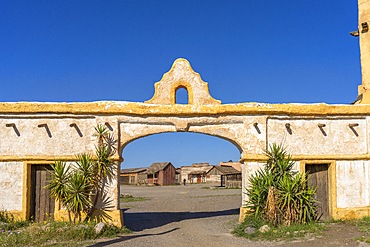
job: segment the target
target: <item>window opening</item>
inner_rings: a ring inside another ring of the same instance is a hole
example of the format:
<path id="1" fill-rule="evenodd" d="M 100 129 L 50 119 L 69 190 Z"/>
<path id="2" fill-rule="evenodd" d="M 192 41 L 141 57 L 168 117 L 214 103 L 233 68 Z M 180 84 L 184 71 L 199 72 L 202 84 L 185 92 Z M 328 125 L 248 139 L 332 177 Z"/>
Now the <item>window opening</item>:
<path id="1" fill-rule="evenodd" d="M 176 94 L 175 97 L 175 103 L 178 104 L 188 104 L 189 102 L 188 96 L 188 92 L 186 88 L 185 87 L 181 87 L 177 89 L 175 93 Z"/>

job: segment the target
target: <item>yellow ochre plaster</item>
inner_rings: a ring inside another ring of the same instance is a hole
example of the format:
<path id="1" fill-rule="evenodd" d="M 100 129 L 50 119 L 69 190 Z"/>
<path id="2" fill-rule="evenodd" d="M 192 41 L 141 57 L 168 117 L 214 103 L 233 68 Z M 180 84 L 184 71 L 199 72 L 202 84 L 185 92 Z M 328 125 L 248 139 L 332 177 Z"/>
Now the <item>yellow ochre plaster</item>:
<path id="1" fill-rule="evenodd" d="M 358 32 L 360 48 L 360 54 L 362 74 L 362 84 L 358 88 L 359 99 L 358 99 L 357 103 L 364 104 L 370 104 L 370 0 L 358 0 Z"/>
<path id="2" fill-rule="evenodd" d="M 183 88 L 188 92 L 188 104 L 192 105 L 193 103 L 193 99 L 194 97 L 192 88 L 190 84 L 191 83 L 189 83 L 185 81 L 178 81 L 178 82 L 174 84 L 171 86 L 170 97 L 171 104 L 176 104 L 177 99 L 176 98 L 176 93 L 178 89 Z"/>
<path id="3" fill-rule="evenodd" d="M 55 162 L 56 161 L 77 161 L 78 157 L 76 155 L 64 156 L 58 156 L 44 155 L 40 156 L 36 155 L 34 156 L 30 155 L 26 156 L 10 156 L 2 155 L 4 156 L 0 156 L 0 162 L 17 161 L 22 161 L 31 162 L 39 164 L 50 164 Z M 117 154 L 111 158 L 112 161 L 116 161 L 120 162 L 124 161 L 122 160 L 124 159 Z M 47 162 L 45 163 L 39 163 L 41 162 Z"/>
<path id="4" fill-rule="evenodd" d="M 370 154 L 368 153 L 366 154 L 350 154 L 346 155 L 336 154 L 314 155 L 291 155 L 291 159 L 295 161 L 309 160 L 315 162 L 313 161 L 319 160 L 320 162 L 318 163 L 328 163 L 332 160 L 370 160 Z M 244 162 L 252 162 L 254 161 L 259 162 L 263 162 L 267 161 L 267 159 L 265 155 L 261 154 L 243 154 L 239 162 L 243 163 Z"/>
<path id="5" fill-rule="evenodd" d="M 113 115 L 164 116 L 169 115 L 174 116 L 231 115 L 268 115 L 299 116 L 363 116 L 370 115 L 370 105 L 330 105 L 322 103 L 318 104 L 272 104 L 250 103 L 212 105 L 202 105 L 196 106 L 185 104 L 167 105 L 151 104 L 132 102 L 106 101 L 92 102 L 56 103 L 23 102 L 15 103 L 4 102 L 0 103 L 0 114 L 69 114 L 92 115 Z"/>

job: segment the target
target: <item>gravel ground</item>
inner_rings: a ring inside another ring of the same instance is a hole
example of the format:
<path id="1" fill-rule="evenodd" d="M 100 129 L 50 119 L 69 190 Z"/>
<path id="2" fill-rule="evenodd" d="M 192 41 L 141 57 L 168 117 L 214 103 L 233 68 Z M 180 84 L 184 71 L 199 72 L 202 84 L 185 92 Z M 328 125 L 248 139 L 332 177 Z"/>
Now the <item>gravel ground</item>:
<path id="1" fill-rule="evenodd" d="M 299 246 L 303 247 L 322 246 L 359 246 L 354 239 L 359 233 L 355 230 L 347 226 L 333 225 L 323 237 L 309 241 L 283 242 L 253 242 L 242 238 L 234 237 L 230 232 L 238 223 L 239 209 L 241 205 L 241 190 L 237 189 L 204 188 L 210 185 L 188 185 L 184 186 L 145 187 L 135 186 L 121 186 L 121 194 L 130 194 L 135 197 L 147 197 L 148 201 L 132 202 L 121 204 L 124 214 L 125 225 L 135 233 L 118 238 L 109 240 L 101 240 L 94 246 L 104 246 L 147 247 L 152 246 L 165 247 L 169 246 L 184 247 L 209 247 L 234 247 L 249 246 L 253 247 L 272 246 Z"/>

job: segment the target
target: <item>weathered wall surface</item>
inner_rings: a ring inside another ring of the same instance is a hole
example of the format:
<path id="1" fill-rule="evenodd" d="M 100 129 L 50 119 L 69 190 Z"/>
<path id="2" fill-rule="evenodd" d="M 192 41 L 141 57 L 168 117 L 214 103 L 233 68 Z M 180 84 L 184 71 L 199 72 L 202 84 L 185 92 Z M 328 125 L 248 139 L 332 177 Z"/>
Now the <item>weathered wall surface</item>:
<path id="1" fill-rule="evenodd" d="M 268 119 L 268 144 L 277 143 L 281 143 L 285 145 L 289 153 L 296 155 L 305 154 L 314 155 L 337 154 L 366 154 L 368 151 L 366 119 L 354 117 L 350 118 L 343 118 L 339 117 L 333 118 L 323 118 L 319 119 L 313 118 L 274 118 Z"/>
<path id="2" fill-rule="evenodd" d="M 206 105 L 221 104 L 221 101 L 213 99 L 209 93 L 208 84 L 202 80 L 199 74 L 194 72 L 189 62 L 185 59 L 180 58 L 175 61 L 170 71 L 163 75 L 162 80 L 156 83 L 155 84 L 155 93 L 152 99 L 151 99 L 146 103 L 161 104 L 176 104 L 176 90 L 180 88 L 185 88 L 188 93 L 188 100 L 189 104 L 200 105 Z"/>
<path id="3" fill-rule="evenodd" d="M 361 104 L 370 104 L 370 0 L 358 0 L 358 31 L 360 42 L 360 52 L 362 75 L 362 85 L 359 86 L 359 95 L 363 94 L 362 95 L 362 99 Z"/>
<path id="4" fill-rule="evenodd" d="M 68 163 L 72 165 L 78 154 L 85 153 L 94 154 L 95 147 L 97 140 L 94 129 L 98 123 L 103 124 L 108 123 L 113 134 L 118 138 L 118 130 L 117 125 L 114 121 L 110 121 L 109 117 L 74 115 L 66 113 L 58 115 L 52 114 L 6 114 L 0 115 L 0 188 L 2 192 L 0 194 L 0 209 L 4 209 L 12 211 L 20 211 L 23 216 L 28 215 L 29 206 L 30 188 L 23 188 L 30 185 L 31 176 L 30 171 L 32 164 L 49 164 L 57 160 L 69 161 Z M 106 186 L 107 193 L 112 202 L 113 209 L 119 209 L 119 198 L 118 179 L 114 179 L 111 183 Z M 117 161 L 117 167 L 116 176 L 118 176 L 118 171 L 120 163 L 118 160 L 118 153 L 115 158 Z"/>
<path id="5" fill-rule="evenodd" d="M 370 205 L 370 188 L 369 179 L 370 171 L 369 169 L 370 161 L 336 161 L 337 192 L 337 208 L 347 208 L 365 207 Z"/>
<path id="6" fill-rule="evenodd" d="M 201 133 L 219 137 L 233 143 L 239 150 L 241 152 L 261 153 L 265 146 L 265 129 L 260 126 L 260 133 L 254 128 L 252 123 L 259 121 L 263 124 L 263 120 L 259 117 L 225 116 L 213 117 L 215 116 L 189 117 L 165 116 L 151 117 L 143 117 L 119 116 L 118 120 L 120 127 L 120 138 L 122 141 L 122 148 L 130 142 L 136 139 L 152 134 L 168 132 L 190 132 Z"/>
<path id="7" fill-rule="evenodd" d="M 93 152 L 96 139 L 94 128 L 97 124 L 107 124 L 118 140 L 117 147 L 119 151 L 115 158 L 118 168 L 122 159 L 120 155 L 127 144 L 137 139 L 148 135 L 166 132 L 190 132 L 207 134 L 225 139 L 234 144 L 240 151 L 244 168 L 243 173 L 243 191 L 248 184 L 249 176 L 261 167 L 265 158 L 263 152 L 270 143 L 283 143 L 297 162 L 295 169 L 299 170 L 299 160 L 321 160 L 325 163 L 329 160 L 336 160 L 336 170 L 334 183 L 336 194 L 334 212 L 342 210 L 344 216 L 349 209 L 353 211 L 370 209 L 369 182 L 368 166 L 370 161 L 368 131 L 370 122 L 366 112 L 370 112 L 370 108 L 366 106 L 353 106 L 301 105 L 291 106 L 247 104 L 235 105 L 217 105 L 210 108 L 172 105 L 171 109 L 166 106 L 153 106 L 149 104 L 132 104 L 116 102 L 100 102 L 97 106 L 78 109 L 79 104 L 74 108 L 77 112 L 62 111 L 59 103 L 54 107 L 59 110 L 58 114 L 51 114 L 49 109 L 45 109 L 47 113 L 23 114 L 8 113 L 0 107 L 0 137 L 1 187 L 6 188 L 6 192 L 0 194 L 1 205 L 8 210 L 25 210 L 21 202 L 25 200 L 23 184 L 24 177 L 23 162 L 41 163 L 52 162 L 59 159 L 73 161 L 76 155 L 85 152 Z M 117 179 L 110 184 L 107 191 L 117 212 L 119 208 L 119 188 Z M 111 109 L 115 109 L 111 114 L 100 114 Z M 246 198 L 243 192 L 241 201 L 244 206 Z M 319 108 L 323 108 L 318 113 L 310 114 Z M 31 112 L 33 106 L 30 102 Z"/>
<path id="8" fill-rule="evenodd" d="M 73 118 L 66 116 L 52 116 L 54 115 L 44 116 L 40 115 L 36 117 L 35 115 L 29 116 L 25 115 L 21 117 L 11 116 L 0 116 L 0 145 L 0 155 L 7 156 L 32 156 L 30 155 L 47 156 L 76 155 L 83 152 L 94 150 L 94 128 L 96 125 L 96 121 L 94 117 L 88 118 Z"/>
<path id="9" fill-rule="evenodd" d="M 0 211 L 5 209 L 9 211 L 18 210 L 22 210 L 22 200 L 23 178 L 23 162 L 0 162 L 0 187 L 1 191 L 0 196 Z"/>

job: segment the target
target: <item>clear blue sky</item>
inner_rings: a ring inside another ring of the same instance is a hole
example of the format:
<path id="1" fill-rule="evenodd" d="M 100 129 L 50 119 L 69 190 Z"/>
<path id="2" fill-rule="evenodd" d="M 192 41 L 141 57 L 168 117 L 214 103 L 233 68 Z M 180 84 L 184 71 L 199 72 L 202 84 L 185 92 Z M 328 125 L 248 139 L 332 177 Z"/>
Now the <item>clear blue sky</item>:
<path id="1" fill-rule="evenodd" d="M 176 58 L 183 57 L 189 60 L 194 70 L 201 74 L 203 80 L 209 83 L 211 95 L 225 103 L 250 102 L 285 103 L 304 103 L 325 102 L 331 104 L 341 103 L 346 104 L 354 101 L 357 95 L 357 86 L 361 84 L 358 38 L 350 37 L 349 32 L 357 29 L 357 0 L 291 1 L 244 0 L 236 1 L 213 0 L 209 1 L 190 0 L 186 1 L 155 0 L 77 1 L 58 0 L 30 1 L 0 1 L 0 101 L 18 101 L 65 102 L 110 100 L 142 102 L 151 98 L 154 92 L 153 84 L 161 79 L 163 73 L 167 72 Z M 177 134 L 162 134 L 140 139 L 128 145 L 124 152 L 125 166 L 141 166 L 156 161 L 172 161 L 177 166 L 195 162 L 208 161 L 215 164 L 222 160 L 239 159 L 238 150 L 226 141 L 198 134 L 181 133 Z"/>

